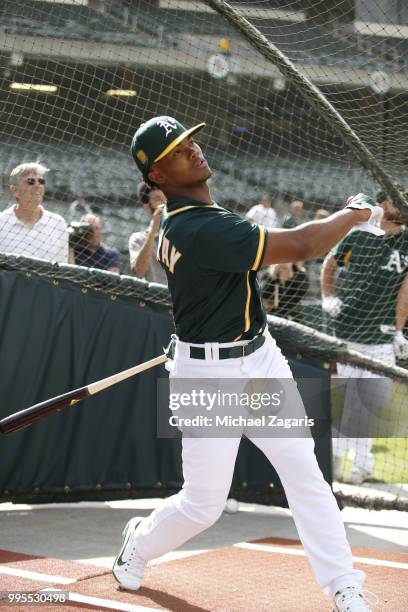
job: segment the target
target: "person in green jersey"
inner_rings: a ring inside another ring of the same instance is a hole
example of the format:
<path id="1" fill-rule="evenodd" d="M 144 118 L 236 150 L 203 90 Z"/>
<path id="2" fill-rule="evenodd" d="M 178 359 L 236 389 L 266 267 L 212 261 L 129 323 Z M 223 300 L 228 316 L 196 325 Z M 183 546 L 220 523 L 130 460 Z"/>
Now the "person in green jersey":
<path id="1" fill-rule="evenodd" d="M 282 225 L 283 228 L 291 229 L 296 227 L 301 224 L 304 223 L 304 219 L 303 214 L 304 214 L 303 207 L 303 202 L 300 200 L 295 200 L 291 202 L 289 208 L 290 212 L 284 219 Z"/>
<path id="2" fill-rule="evenodd" d="M 323 311 L 331 317 L 336 336 L 346 341 L 349 347 L 369 356 L 394 364 L 397 359 L 408 359 L 408 343 L 403 333 L 408 314 L 408 229 L 402 225 L 400 213 L 384 191 L 377 194 L 377 201 L 384 211 L 381 226 L 385 233 L 383 237 L 356 230 L 352 231 L 327 255 L 322 268 L 321 282 Z M 368 371 L 348 365 L 338 364 L 337 368 L 344 395 L 344 404 L 339 430 L 333 433 L 334 477 L 353 484 L 359 484 L 373 476 L 374 459 L 371 434 L 374 417 L 391 399 L 392 381 L 387 378 L 382 378 Z M 352 461 L 351 474 L 344 475 L 344 460 L 347 454 Z M 339 270 L 345 270 L 338 287 L 335 285 Z"/>
<path id="3" fill-rule="evenodd" d="M 293 381 L 291 369 L 267 329 L 256 273 L 261 266 L 310 259 L 326 252 L 355 225 L 371 233 L 380 231 L 376 224 L 383 211 L 361 194 L 350 202 L 345 209 L 322 221 L 311 222 L 293 229 L 266 229 L 218 206 L 212 199 L 207 181 L 212 173 L 201 149 L 192 137 L 206 125 L 202 123 L 188 129 L 171 116 L 154 117 L 141 125 L 134 135 L 131 148 L 132 155 L 145 181 L 160 188 L 168 200 L 161 222 L 157 257 L 166 272 L 172 300 L 176 333 L 171 360 L 167 364 L 170 375 L 170 393 L 182 379 L 191 379 L 200 386 L 200 379 L 216 379 L 213 384 L 231 379 L 242 386 L 242 379 Z M 279 474 L 302 541 L 319 585 L 332 598 L 337 612 L 370 610 L 362 593 L 364 573 L 353 568 L 352 557 L 337 503 L 317 464 L 313 440 L 308 427 L 305 435 L 260 435 L 257 429 L 243 425 L 235 435 L 221 436 L 214 429 L 209 436 L 183 427 L 182 452 L 184 483 L 181 492 L 162 501 L 149 517 L 133 517 L 125 526 L 121 548 L 113 566 L 113 574 L 121 588 L 139 590 L 147 562 L 176 548 L 214 523 L 222 513 L 230 487 L 240 440 L 244 434 L 262 450 Z M 296 387 L 292 402 L 299 414 L 306 415 Z M 193 400 L 183 407 L 192 420 L 197 413 L 197 405 Z"/>

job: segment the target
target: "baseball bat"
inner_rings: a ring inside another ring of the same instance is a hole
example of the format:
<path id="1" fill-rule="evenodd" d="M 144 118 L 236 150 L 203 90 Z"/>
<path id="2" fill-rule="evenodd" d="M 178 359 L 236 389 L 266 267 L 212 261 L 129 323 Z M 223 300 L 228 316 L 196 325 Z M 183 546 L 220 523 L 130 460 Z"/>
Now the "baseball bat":
<path id="1" fill-rule="evenodd" d="M 0 433 L 10 433 L 21 429 L 30 425 L 34 422 L 56 412 L 76 404 L 82 400 L 143 371 L 165 362 L 168 358 L 166 354 L 164 354 L 145 362 L 91 384 L 52 398 L 10 415 L 0 420 Z"/>

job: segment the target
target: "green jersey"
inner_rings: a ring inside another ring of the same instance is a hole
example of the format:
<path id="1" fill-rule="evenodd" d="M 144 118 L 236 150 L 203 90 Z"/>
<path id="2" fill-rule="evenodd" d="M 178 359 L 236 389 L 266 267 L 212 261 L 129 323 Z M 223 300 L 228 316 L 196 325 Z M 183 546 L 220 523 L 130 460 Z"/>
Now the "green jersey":
<path id="1" fill-rule="evenodd" d="M 388 343 L 392 341 L 392 333 L 386 328 L 395 325 L 395 312 L 398 293 L 408 269 L 408 231 L 403 227 L 401 233 L 394 235 L 376 236 L 372 234 L 356 230 L 349 233 L 332 251 L 338 266 L 347 268 L 339 286 L 338 295 L 344 304 L 334 323 L 336 335 L 341 339 L 368 344 Z"/>
<path id="2" fill-rule="evenodd" d="M 287 215 L 284 219 L 282 224 L 282 228 L 287 229 L 292 229 L 298 226 L 300 222 L 292 215 Z"/>
<path id="3" fill-rule="evenodd" d="M 161 222 L 157 258 L 165 270 L 173 303 L 173 312 L 177 334 L 180 340 L 192 343 L 217 342 L 228 342 L 252 338 L 264 330 L 266 321 L 256 274 L 262 263 L 266 245 L 266 229 L 214 204 L 188 199 L 169 200 Z"/>

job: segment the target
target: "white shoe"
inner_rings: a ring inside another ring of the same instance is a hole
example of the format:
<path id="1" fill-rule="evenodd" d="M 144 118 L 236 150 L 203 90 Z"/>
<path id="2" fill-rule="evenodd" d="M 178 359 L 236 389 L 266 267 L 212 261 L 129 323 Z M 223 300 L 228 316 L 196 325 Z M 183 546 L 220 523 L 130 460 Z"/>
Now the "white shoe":
<path id="1" fill-rule="evenodd" d="M 372 610 L 369 606 L 361 588 L 354 586 L 350 586 L 339 590 L 335 595 L 333 599 L 334 605 L 334 612 L 372 612 Z M 376 599 L 376 603 L 378 603 L 378 598 L 374 594 L 370 594 Z"/>
<path id="2" fill-rule="evenodd" d="M 115 560 L 112 570 L 113 575 L 121 587 L 130 590 L 139 590 L 147 562 L 139 556 L 136 550 L 135 543 L 135 530 L 144 517 L 133 517 L 126 525 L 123 531 L 123 535 L 122 546 Z"/>
<path id="3" fill-rule="evenodd" d="M 373 477 L 370 470 L 364 468 L 354 467 L 351 472 L 348 476 L 343 478 L 343 480 L 345 483 L 358 485 Z"/>

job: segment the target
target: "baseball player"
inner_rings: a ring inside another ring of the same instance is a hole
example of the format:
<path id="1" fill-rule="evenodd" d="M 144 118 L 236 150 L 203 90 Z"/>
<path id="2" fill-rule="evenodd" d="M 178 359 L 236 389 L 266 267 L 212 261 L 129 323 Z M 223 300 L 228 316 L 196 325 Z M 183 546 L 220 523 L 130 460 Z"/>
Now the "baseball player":
<path id="1" fill-rule="evenodd" d="M 392 364 L 398 359 L 408 359 L 408 342 L 402 334 L 408 314 L 408 231 L 401 223 L 401 214 L 385 193 L 381 192 L 377 195 L 377 202 L 385 211 L 380 225 L 385 232 L 384 237 L 353 230 L 327 256 L 322 267 L 321 283 L 322 293 L 322 309 L 332 318 L 336 335 L 347 342 L 350 348 Z M 372 452 L 372 440 L 370 436 L 374 417 L 391 399 L 392 380 L 346 364 L 338 364 L 337 368 L 344 396 L 344 405 L 339 430 L 333 438 L 334 472 L 336 477 L 352 484 L 359 484 L 373 476 L 374 458 Z M 351 473 L 344 477 L 343 462 L 347 452 L 353 463 Z M 339 268 L 345 270 L 340 287 L 336 291 L 336 276 Z"/>
<path id="2" fill-rule="evenodd" d="M 290 230 L 266 229 L 220 207 L 212 201 L 207 181 L 212 173 L 199 145 L 193 140 L 193 135 L 205 126 L 203 122 L 188 130 L 173 117 L 161 116 L 149 120 L 136 130 L 131 147 L 132 155 L 145 180 L 161 189 L 167 198 L 167 205 L 162 220 L 157 256 L 166 272 L 173 303 L 176 337 L 173 361 L 169 361 L 170 383 L 183 378 L 234 378 L 293 379 L 288 363 L 268 331 L 256 277 L 261 265 L 310 259 L 326 252 L 354 226 L 370 232 L 374 229 L 382 210 L 361 198 L 351 202 L 341 211 L 322 221 L 311 222 Z M 146 563 L 179 546 L 214 523 L 222 513 L 231 483 L 240 437 L 183 436 L 182 449 L 184 485 L 179 493 L 162 501 L 148 518 L 133 517 L 124 528 L 122 545 L 113 567 L 113 575 L 123 588 L 136 590 L 140 587 Z M 258 437 L 243 429 L 244 433 L 264 452 L 279 474 L 301 539 L 319 585 L 333 599 L 335 610 L 353 612 L 369 610 L 362 591 L 364 573 L 353 568 L 352 557 L 337 503 L 317 464 L 312 437 Z"/>

